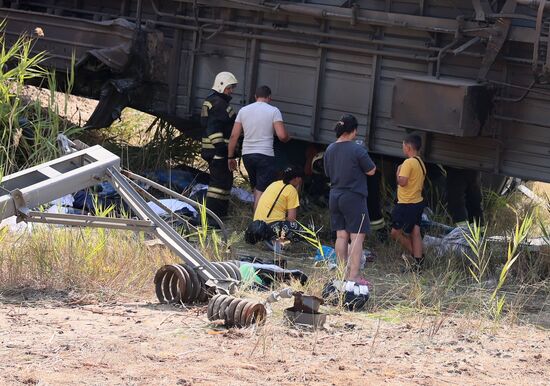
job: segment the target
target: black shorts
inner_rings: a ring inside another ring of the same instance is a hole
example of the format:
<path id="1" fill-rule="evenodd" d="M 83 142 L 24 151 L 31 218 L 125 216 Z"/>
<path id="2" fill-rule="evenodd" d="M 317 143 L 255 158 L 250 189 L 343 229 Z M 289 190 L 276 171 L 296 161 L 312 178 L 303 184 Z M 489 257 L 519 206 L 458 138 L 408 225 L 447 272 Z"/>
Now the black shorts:
<path id="1" fill-rule="evenodd" d="M 370 222 L 368 214 L 367 203 L 366 197 L 360 194 L 352 192 L 340 192 L 331 190 L 330 194 L 329 205 L 331 220 L 331 230 L 338 231 L 344 230 L 352 234 L 363 233 L 367 233 L 370 228 Z"/>
<path id="2" fill-rule="evenodd" d="M 400 229 L 407 234 L 411 233 L 415 225 L 420 226 L 421 222 L 422 214 L 425 207 L 424 201 L 419 203 L 411 204 L 396 204 L 392 212 L 392 228 L 396 229 Z"/>
<path id="3" fill-rule="evenodd" d="M 252 188 L 262 192 L 273 182 L 276 180 L 275 157 L 269 156 L 262 154 L 247 154 L 242 157 L 246 169 L 249 176 L 250 182 Z"/>

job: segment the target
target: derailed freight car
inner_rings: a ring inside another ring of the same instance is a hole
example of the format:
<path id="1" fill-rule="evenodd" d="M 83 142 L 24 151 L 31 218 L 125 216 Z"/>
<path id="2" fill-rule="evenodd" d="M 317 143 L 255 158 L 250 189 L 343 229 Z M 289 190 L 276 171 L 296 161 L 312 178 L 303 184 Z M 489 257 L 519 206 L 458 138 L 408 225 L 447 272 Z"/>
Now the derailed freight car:
<path id="1" fill-rule="evenodd" d="M 401 139 L 408 130 L 420 130 L 426 143 L 424 155 L 429 162 L 536 180 L 550 181 L 550 89 L 547 85 L 550 69 L 550 4 L 543 0 L 312 0 L 296 1 L 210 0 L 16 0 L 3 0 L 0 16 L 6 18 L 9 37 L 41 28 L 35 48 L 50 52 L 49 64 L 62 72 L 68 67 L 73 51 L 77 59 L 77 93 L 100 99 L 101 103 L 89 122 L 92 127 L 109 125 L 123 107 L 130 106 L 167 119 L 184 130 L 195 128 L 202 101 L 208 94 L 215 74 L 220 71 L 232 71 L 240 82 L 232 102 L 238 108 L 253 100 L 255 86 L 266 83 L 273 89 L 273 103 L 282 111 L 287 127 L 295 139 L 324 144 L 334 141 L 332 127 L 343 111 L 354 114 L 360 122 L 360 134 L 373 154 L 401 156 Z"/>

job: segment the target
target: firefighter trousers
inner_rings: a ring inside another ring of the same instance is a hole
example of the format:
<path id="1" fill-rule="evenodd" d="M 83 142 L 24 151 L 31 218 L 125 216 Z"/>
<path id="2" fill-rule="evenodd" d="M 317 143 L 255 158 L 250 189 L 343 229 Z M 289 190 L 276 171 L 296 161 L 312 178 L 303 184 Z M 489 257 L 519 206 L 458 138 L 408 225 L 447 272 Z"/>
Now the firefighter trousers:
<path id="1" fill-rule="evenodd" d="M 453 222 L 458 225 L 466 224 L 467 222 L 472 223 L 475 221 L 479 224 L 483 222 L 481 181 L 481 173 L 475 170 L 446 167 L 447 175 L 447 193 L 448 209 L 451 215 Z"/>
<path id="2" fill-rule="evenodd" d="M 228 212 L 230 194 L 233 183 L 233 174 L 228 167 L 228 163 L 226 158 L 214 159 L 207 160 L 209 165 L 210 177 L 209 185 L 206 196 L 206 207 L 211 210 L 220 217 L 225 217 Z"/>
<path id="3" fill-rule="evenodd" d="M 385 221 L 382 213 L 381 204 L 381 194 L 380 189 L 381 177 L 381 173 L 377 172 L 372 176 L 367 176 L 367 187 L 368 191 L 367 202 L 367 206 L 370 222 L 370 227 L 371 231 L 377 231 L 384 230 L 385 226 Z"/>

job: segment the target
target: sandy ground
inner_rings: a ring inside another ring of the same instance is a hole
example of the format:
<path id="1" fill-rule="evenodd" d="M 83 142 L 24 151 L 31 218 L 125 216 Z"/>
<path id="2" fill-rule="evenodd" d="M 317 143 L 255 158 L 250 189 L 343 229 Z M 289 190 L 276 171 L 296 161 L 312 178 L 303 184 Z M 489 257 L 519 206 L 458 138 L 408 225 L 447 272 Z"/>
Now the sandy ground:
<path id="1" fill-rule="evenodd" d="M 281 321 L 280 311 L 275 310 L 263 328 L 226 329 L 210 324 L 206 319 L 204 307 L 184 308 L 157 304 L 156 299 L 102 304 L 73 296 L 22 291 L 0 296 L 0 385 L 34 384 L 47 385 L 85 384 L 104 385 L 275 384 L 280 385 L 307 384 L 420 384 L 424 385 L 455 384 L 548 384 L 550 377 L 550 334 L 531 326 L 496 326 L 458 318 L 426 317 L 404 320 L 386 321 L 361 313 L 329 316 L 327 329 L 317 332 L 287 327 Z"/>

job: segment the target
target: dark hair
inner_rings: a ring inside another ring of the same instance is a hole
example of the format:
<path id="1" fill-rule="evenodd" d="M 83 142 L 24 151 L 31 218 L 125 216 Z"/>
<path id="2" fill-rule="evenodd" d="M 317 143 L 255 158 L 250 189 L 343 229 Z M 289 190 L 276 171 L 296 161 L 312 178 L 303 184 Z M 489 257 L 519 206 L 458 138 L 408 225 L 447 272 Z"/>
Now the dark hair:
<path id="1" fill-rule="evenodd" d="M 262 86 L 260 86 L 256 89 L 255 94 L 256 98 L 267 98 L 271 96 L 271 90 L 268 86 L 264 85 Z"/>
<path id="2" fill-rule="evenodd" d="M 334 130 L 336 133 L 336 137 L 338 138 L 345 133 L 350 133 L 358 127 L 358 122 L 356 118 L 352 115 L 350 114 L 344 114 L 336 124 L 334 128 Z"/>
<path id="3" fill-rule="evenodd" d="M 303 178 L 304 177 L 304 173 L 303 169 L 297 166 L 288 166 L 283 172 L 283 182 L 286 184 L 290 183 L 291 180 L 297 177 Z"/>
<path id="4" fill-rule="evenodd" d="M 422 141 L 420 136 L 416 134 L 410 134 L 405 137 L 404 142 L 404 143 L 409 145 L 413 147 L 416 151 L 420 151 L 422 145 Z"/>

